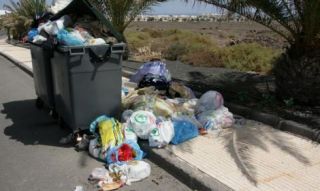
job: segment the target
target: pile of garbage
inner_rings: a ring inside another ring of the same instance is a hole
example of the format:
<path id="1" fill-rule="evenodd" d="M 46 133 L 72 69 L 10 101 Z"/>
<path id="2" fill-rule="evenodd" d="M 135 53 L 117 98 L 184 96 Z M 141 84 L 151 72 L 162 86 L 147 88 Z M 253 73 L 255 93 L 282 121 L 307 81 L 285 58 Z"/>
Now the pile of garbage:
<path id="1" fill-rule="evenodd" d="M 88 149 L 91 156 L 103 161 L 108 165 L 108 169 L 102 168 L 98 168 L 93 170 L 89 178 L 90 182 L 95 184 L 101 190 L 110 190 L 118 188 L 124 185 L 129 185 L 133 182 L 141 180 L 148 177 L 151 172 L 150 165 L 143 161 L 145 154 L 141 149 L 137 140 L 144 140 L 148 141 L 150 147 L 159 148 L 163 148 L 170 144 L 177 145 L 201 135 L 221 130 L 232 126 L 234 122 L 233 116 L 224 105 L 224 100 L 221 94 L 216 91 L 208 91 L 197 99 L 191 89 L 181 83 L 172 81 L 170 73 L 166 68 L 166 64 L 160 61 L 155 61 L 146 63 L 131 77 L 130 82 L 136 84 L 137 88 L 133 89 L 129 87 L 122 87 L 122 116 L 120 121 L 110 116 L 103 115 L 96 118 L 90 125 L 89 129 L 93 136 L 89 143 Z"/>
<path id="2" fill-rule="evenodd" d="M 111 38 L 108 38 L 107 30 L 103 28 L 102 24 L 100 22 L 88 15 L 85 15 L 81 18 L 73 18 L 69 15 L 65 15 L 59 19 L 54 21 L 49 20 L 42 23 L 40 22 L 37 28 L 33 28 L 29 31 L 28 36 L 28 41 L 37 44 L 41 44 L 47 40 L 51 40 L 55 43 L 59 45 L 68 46 L 73 46 L 96 45 L 107 44 L 107 41 L 115 41 Z M 106 38 L 100 38 L 104 36 Z"/>
<path id="3" fill-rule="evenodd" d="M 92 15 L 88 14 L 78 15 L 74 14 L 64 15 L 59 18 L 55 20 L 51 20 L 55 14 L 68 5 L 73 1 L 67 0 L 69 1 L 59 1 L 55 2 L 53 6 L 49 9 L 51 12 L 42 15 L 35 19 L 31 29 L 28 33 L 28 41 L 39 45 L 45 43 L 43 42 L 48 42 L 52 45 L 57 46 L 76 46 L 99 45 L 108 44 L 111 42 L 116 42 L 116 40 L 110 33 L 108 27 Z"/>

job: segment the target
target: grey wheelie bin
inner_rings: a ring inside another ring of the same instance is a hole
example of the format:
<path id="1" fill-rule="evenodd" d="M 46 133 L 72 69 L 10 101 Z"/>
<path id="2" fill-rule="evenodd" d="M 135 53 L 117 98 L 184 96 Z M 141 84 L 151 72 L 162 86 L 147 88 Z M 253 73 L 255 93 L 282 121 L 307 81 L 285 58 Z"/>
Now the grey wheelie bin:
<path id="1" fill-rule="evenodd" d="M 66 125 L 75 131 L 89 128 L 89 124 L 97 117 L 103 114 L 114 117 L 119 117 L 120 113 L 121 103 L 122 69 L 121 64 L 122 58 L 122 54 L 125 48 L 125 44 L 117 44 L 113 45 L 105 45 L 78 47 L 59 47 L 54 53 L 52 60 L 52 69 L 55 99 L 56 109 L 57 112 Z"/>
<path id="2" fill-rule="evenodd" d="M 42 108 L 44 106 L 48 107 L 49 109 L 54 110 L 54 104 L 53 87 L 52 76 L 51 67 L 51 63 L 50 58 L 51 60 L 52 51 L 43 47 L 40 45 L 31 44 L 30 46 L 31 50 L 32 63 L 33 71 L 33 76 L 35 88 L 35 91 L 37 96 L 36 105 L 38 108 Z"/>
<path id="3" fill-rule="evenodd" d="M 79 130 L 84 130 L 89 128 L 90 123 L 100 115 L 107 115 L 111 117 L 120 117 L 121 101 L 122 71 L 122 56 L 125 50 L 125 43 L 108 43 L 110 44 L 85 46 L 59 46 L 55 48 L 51 61 L 54 90 L 54 94 L 55 108 L 58 114 L 61 125 L 65 125 L 70 128 L 75 132 Z M 51 18 L 52 21 L 56 20 L 65 15 L 72 15 L 73 18 L 80 18 L 84 15 L 89 15 L 100 21 L 108 28 L 110 33 L 116 38 L 118 42 L 122 42 L 122 37 L 114 28 L 111 23 L 86 0 L 73 0 L 69 5 Z"/>

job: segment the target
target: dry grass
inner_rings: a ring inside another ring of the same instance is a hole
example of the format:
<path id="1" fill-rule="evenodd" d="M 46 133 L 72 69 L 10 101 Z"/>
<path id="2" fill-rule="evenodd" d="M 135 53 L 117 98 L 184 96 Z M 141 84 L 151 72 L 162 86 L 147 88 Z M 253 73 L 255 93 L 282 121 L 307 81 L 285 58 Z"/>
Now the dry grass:
<path id="1" fill-rule="evenodd" d="M 130 31 L 125 34 L 128 40 L 130 49 L 134 59 L 138 59 L 141 61 L 145 61 L 152 57 L 152 58 L 156 57 L 169 60 L 179 60 L 185 63 L 197 66 L 214 67 L 223 67 L 245 71 L 254 71 L 264 73 L 266 73 L 270 71 L 272 67 L 274 59 L 278 56 L 281 51 L 263 46 L 256 43 L 243 43 L 231 46 L 224 47 L 218 46 L 214 39 L 208 35 L 200 34 L 185 30 L 172 29 L 166 30 L 154 30 L 149 28 L 145 28 L 139 31 Z"/>

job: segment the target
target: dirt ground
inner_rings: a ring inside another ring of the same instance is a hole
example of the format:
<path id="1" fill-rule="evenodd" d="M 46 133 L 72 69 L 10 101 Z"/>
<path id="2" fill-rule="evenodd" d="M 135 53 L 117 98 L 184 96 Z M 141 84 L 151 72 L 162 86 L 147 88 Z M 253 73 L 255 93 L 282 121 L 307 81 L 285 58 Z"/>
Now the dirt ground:
<path id="1" fill-rule="evenodd" d="M 278 35 L 273 32 L 267 28 L 261 25 L 254 22 L 134 22 L 128 27 L 128 32 L 133 31 L 138 31 L 144 28 L 149 28 L 163 30 L 173 29 L 188 30 L 205 35 L 211 36 L 219 45 L 224 46 L 228 45 L 232 43 L 249 42 L 256 42 L 265 46 L 270 47 L 278 48 L 282 48 L 285 44 L 284 40 Z"/>

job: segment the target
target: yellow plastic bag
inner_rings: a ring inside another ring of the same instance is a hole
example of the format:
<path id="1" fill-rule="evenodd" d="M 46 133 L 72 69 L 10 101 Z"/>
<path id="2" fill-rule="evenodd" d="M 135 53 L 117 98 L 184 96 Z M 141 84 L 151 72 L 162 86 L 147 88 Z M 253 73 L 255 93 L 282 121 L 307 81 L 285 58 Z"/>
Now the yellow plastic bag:
<path id="1" fill-rule="evenodd" d="M 108 149 L 108 148 L 112 146 L 113 147 L 119 145 L 123 142 L 124 138 L 122 131 L 122 127 L 120 123 L 116 120 L 103 115 L 103 116 L 98 117 L 94 122 L 92 122 L 90 126 L 90 131 L 93 133 L 97 133 L 96 128 L 98 128 L 99 135 L 98 133 L 100 143 L 102 147 L 102 151 L 104 151 Z"/>

